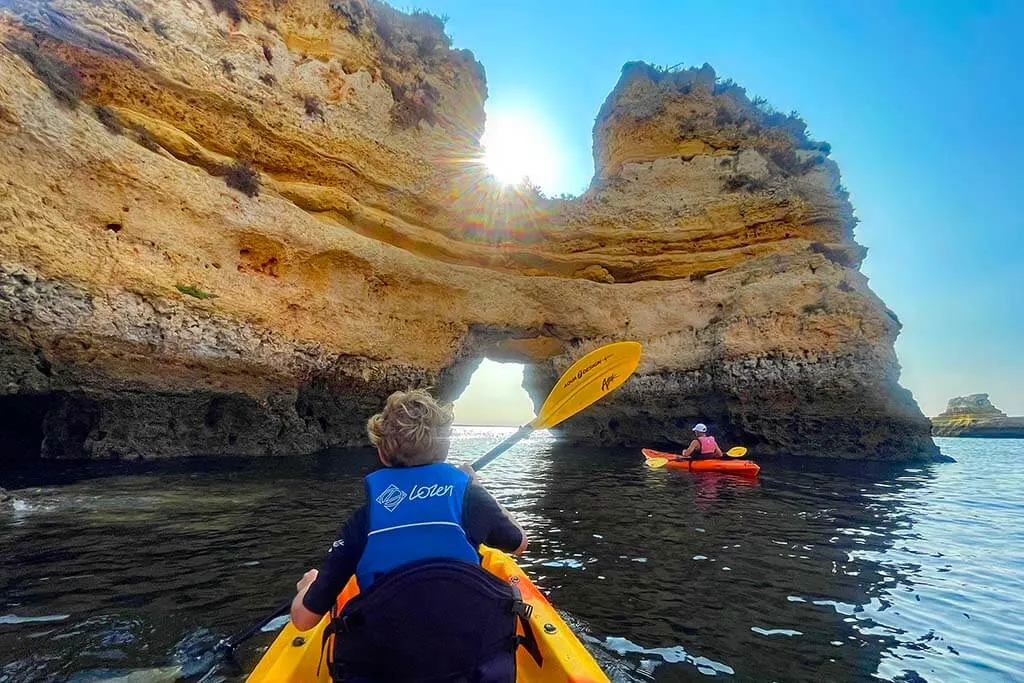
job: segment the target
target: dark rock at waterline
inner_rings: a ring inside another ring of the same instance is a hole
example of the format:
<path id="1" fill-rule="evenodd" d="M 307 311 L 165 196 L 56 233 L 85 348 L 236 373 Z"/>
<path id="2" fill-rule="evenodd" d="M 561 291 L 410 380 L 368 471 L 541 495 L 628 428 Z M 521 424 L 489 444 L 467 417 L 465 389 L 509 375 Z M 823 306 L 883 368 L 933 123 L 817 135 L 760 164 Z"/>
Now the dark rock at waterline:
<path id="1" fill-rule="evenodd" d="M 0 509 L 9 509 L 13 507 L 17 500 L 17 499 L 14 495 L 2 488 L 0 488 Z"/>
<path id="2" fill-rule="evenodd" d="M 436 377 L 409 367 L 393 366 L 325 351 L 311 344 L 298 348 L 277 341 L 271 334 L 187 308 L 171 301 L 155 302 L 124 291 L 115 300 L 97 299 L 74 285 L 5 272 L 0 265 L 0 309 L 10 313 L 6 330 L 0 323 L 0 386 L 10 393 L 0 392 L 0 459 L 139 459 L 205 455 L 277 455 L 314 452 L 328 447 L 365 445 L 365 418 L 379 409 L 391 391 L 430 383 Z M 47 338 L 44 330 L 30 339 L 20 339 L 15 324 L 40 314 L 74 323 L 74 328 L 58 338 Z M 166 337 L 183 335 L 191 339 L 190 355 L 160 355 L 155 350 Z M 114 324 L 131 329 L 131 341 L 107 338 Z"/>
<path id="3" fill-rule="evenodd" d="M 723 362 L 707 372 L 667 372 L 635 378 L 619 389 L 617 393 L 567 421 L 561 431 L 580 442 L 614 443 L 639 447 L 666 444 L 688 444 L 693 438 L 692 425 L 705 422 L 720 442 L 728 446 L 743 445 L 759 456 L 788 455 L 843 459 L 908 460 L 941 459 L 939 452 L 927 434 L 927 419 L 922 416 L 909 392 L 894 384 L 880 386 L 868 370 L 870 363 L 858 364 L 857 359 L 820 357 L 813 362 L 769 357 L 752 363 L 747 359 Z"/>
<path id="4" fill-rule="evenodd" d="M 0 270 L 0 303 L 6 303 L 12 323 L 40 313 L 76 323 L 63 337 L 47 338 L 45 327 L 32 337 L 33 346 L 10 333 L 0 339 L 0 385 L 14 391 L 0 398 L 0 452 L 8 460 L 19 457 L 135 459 L 203 454 L 273 455 L 311 452 L 329 447 L 365 445 L 365 418 L 379 409 L 389 392 L 414 386 L 435 386 L 442 397 L 452 399 L 465 387 L 479 357 L 510 353 L 497 330 L 472 333 L 451 367 L 441 373 L 338 354 L 310 345 L 298 349 L 265 330 L 189 309 L 178 302 L 148 299 L 130 292 L 99 300 L 74 285 Z M 813 361 L 773 356 L 722 361 L 703 371 L 639 373 L 615 393 L 562 424 L 560 433 L 585 443 L 646 446 L 655 443 L 688 443 L 694 422 L 706 422 L 724 443 L 744 445 L 762 455 L 782 454 L 840 458 L 917 459 L 937 456 L 912 397 L 892 380 L 879 381 L 870 358 L 818 355 Z M 525 385 L 537 404 L 544 398 L 568 360 L 529 363 Z M 185 356 L 155 354 L 164 339 L 184 335 L 194 341 Z M 132 330 L 133 341 L 106 338 L 115 311 L 120 325 Z M 530 362 L 523 353 L 511 359 Z"/>

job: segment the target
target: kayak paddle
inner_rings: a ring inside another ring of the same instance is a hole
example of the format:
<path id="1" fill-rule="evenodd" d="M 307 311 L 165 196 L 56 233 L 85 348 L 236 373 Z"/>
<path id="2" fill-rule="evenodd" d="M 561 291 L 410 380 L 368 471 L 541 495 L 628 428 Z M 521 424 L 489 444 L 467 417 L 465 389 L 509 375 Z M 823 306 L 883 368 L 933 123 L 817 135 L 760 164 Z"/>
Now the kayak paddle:
<path id="1" fill-rule="evenodd" d="M 534 430 L 550 428 L 581 411 L 620 386 L 632 375 L 639 363 L 642 346 L 637 342 L 615 342 L 593 350 L 572 364 L 562 375 L 547 397 L 535 419 L 522 427 L 472 464 L 473 470 L 478 470 L 496 458 Z"/>
<path id="2" fill-rule="evenodd" d="M 666 458 L 656 457 L 654 458 L 646 458 L 646 465 L 653 469 L 664 467 L 670 460 Z M 743 457 L 749 451 L 744 447 L 735 447 L 724 453 L 725 456 L 736 458 Z"/>
<path id="3" fill-rule="evenodd" d="M 638 366 L 642 347 L 638 342 L 615 342 L 593 350 L 575 362 L 565 371 L 549 394 L 535 419 L 522 427 L 472 464 L 473 471 L 481 469 L 535 429 L 545 429 L 556 425 L 591 405 L 623 384 L 632 374 Z M 274 612 L 235 636 L 221 640 L 215 647 L 209 665 L 214 666 L 218 657 L 229 658 L 237 646 L 257 633 L 274 619 L 287 613 L 293 603 L 291 598 L 278 607 Z"/>

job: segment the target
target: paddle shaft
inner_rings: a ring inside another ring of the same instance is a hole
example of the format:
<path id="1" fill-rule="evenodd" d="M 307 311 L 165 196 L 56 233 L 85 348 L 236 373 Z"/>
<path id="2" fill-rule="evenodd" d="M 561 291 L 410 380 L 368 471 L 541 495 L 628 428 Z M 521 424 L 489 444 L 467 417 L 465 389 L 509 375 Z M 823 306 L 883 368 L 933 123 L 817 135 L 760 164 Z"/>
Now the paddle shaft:
<path id="1" fill-rule="evenodd" d="M 289 599 L 276 608 L 273 613 L 251 626 L 246 630 L 227 639 L 223 640 L 217 645 L 217 649 L 229 651 L 233 650 L 236 646 L 252 637 L 271 621 L 289 612 L 293 600 Z"/>
<path id="2" fill-rule="evenodd" d="M 484 455 L 472 463 L 472 469 L 477 472 L 521 440 L 530 434 L 533 430 L 532 424 L 528 424 L 521 427 L 514 433 L 494 447 Z"/>

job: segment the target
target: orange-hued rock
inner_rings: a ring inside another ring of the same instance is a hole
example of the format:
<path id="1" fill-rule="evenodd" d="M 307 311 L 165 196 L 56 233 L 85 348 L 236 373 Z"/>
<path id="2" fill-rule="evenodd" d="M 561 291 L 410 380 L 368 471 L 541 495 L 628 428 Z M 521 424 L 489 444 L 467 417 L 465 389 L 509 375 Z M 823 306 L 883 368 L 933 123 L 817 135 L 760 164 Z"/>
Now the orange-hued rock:
<path id="1" fill-rule="evenodd" d="M 377 2 L 292 0 L 193 2 L 6 2 L 0 13 L 0 395 L 9 442 L 50 457 L 119 457 L 306 452 L 329 446 L 364 443 L 363 423 L 391 390 L 427 384 L 454 398 L 482 356 L 530 363 L 527 383 L 538 404 L 562 368 L 598 343 L 632 338 L 645 344 L 641 370 L 614 397 L 564 424 L 563 433 L 598 443 L 655 444 L 688 439 L 691 421 L 712 422 L 720 438 L 766 452 L 902 459 L 935 455 L 927 421 L 899 382 L 893 343 L 900 325 L 857 271 L 864 250 L 852 240 L 853 213 L 825 147 L 807 140 L 801 122 L 756 107 L 737 87 L 723 87 L 710 68 L 669 73 L 630 63 L 600 113 L 594 129 L 596 174 L 591 186 L 580 198 L 552 201 L 527 188 L 503 188 L 487 175 L 479 156 L 486 88 L 482 68 L 468 51 L 451 50 L 438 20 L 423 14 L 405 15 Z"/>

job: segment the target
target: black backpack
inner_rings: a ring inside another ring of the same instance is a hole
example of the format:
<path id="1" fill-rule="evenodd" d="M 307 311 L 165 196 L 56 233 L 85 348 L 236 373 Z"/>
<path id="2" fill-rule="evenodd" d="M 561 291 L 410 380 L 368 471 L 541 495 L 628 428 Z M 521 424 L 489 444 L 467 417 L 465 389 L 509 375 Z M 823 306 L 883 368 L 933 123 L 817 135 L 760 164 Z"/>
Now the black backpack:
<path id="1" fill-rule="evenodd" d="M 478 566 L 451 560 L 426 560 L 401 567 L 376 581 L 369 591 L 350 600 L 325 629 L 324 644 L 333 681 L 349 683 L 514 683 L 516 675 L 515 652 L 521 644 L 541 663 L 541 656 L 528 621 L 532 608 L 523 601 L 517 587 L 495 577 Z M 516 635 L 517 619 L 522 624 L 524 636 Z"/>

